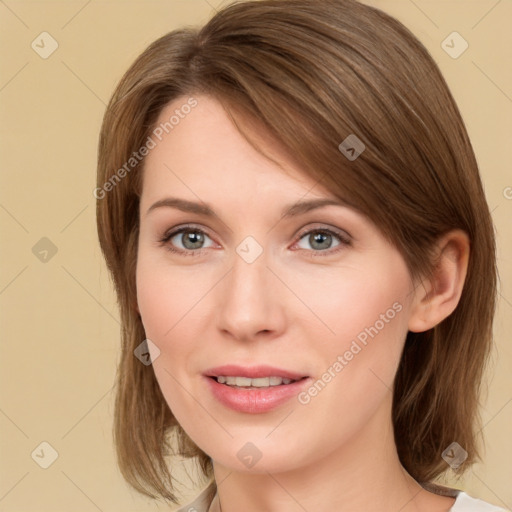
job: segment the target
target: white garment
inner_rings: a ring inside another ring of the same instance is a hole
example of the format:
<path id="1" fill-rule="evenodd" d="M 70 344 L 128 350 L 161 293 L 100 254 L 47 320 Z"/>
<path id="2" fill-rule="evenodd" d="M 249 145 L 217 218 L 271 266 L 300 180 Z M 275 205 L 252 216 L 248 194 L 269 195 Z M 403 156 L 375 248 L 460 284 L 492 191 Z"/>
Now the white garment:
<path id="1" fill-rule="evenodd" d="M 481 500 L 473 498 L 468 495 L 465 492 L 459 491 L 456 497 L 456 501 L 450 510 L 450 512 L 506 512 L 506 510 L 490 504 Z"/>
<path id="2" fill-rule="evenodd" d="M 473 498 L 468 495 L 464 492 L 453 489 L 445 489 L 449 492 L 444 492 L 441 494 L 450 495 L 456 498 L 456 500 L 449 512 L 507 512 L 506 510 L 490 504 L 481 500 Z M 212 489 L 213 483 L 208 486 L 190 503 L 180 508 L 175 512 L 207 512 L 211 502 L 207 498 Z"/>

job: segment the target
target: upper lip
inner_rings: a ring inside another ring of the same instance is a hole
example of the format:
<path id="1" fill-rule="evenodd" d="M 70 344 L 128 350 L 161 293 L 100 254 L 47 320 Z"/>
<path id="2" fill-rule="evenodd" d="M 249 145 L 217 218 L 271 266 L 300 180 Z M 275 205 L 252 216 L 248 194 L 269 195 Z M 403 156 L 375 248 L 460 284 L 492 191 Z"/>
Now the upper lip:
<path id="1" fill-rule="evenodd" d="M 211 368 L 205 371 L 204 374 L 209 377 L 228 376 L 237 376 L 251 378 L 278 377 L 287 378 L 293 380 L 299 380 L 307 376 L 306 375 L 280 368 L 265 365 L 251 366 L 251 367 L 229 364 Z"/>

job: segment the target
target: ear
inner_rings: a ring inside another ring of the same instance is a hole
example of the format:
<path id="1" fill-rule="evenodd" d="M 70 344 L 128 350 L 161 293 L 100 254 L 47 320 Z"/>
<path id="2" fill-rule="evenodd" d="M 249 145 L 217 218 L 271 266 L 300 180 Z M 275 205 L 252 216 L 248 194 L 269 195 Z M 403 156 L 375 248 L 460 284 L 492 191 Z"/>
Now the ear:
<path id="1" fill-rule="evenodd" d="M 436 243 L 435 252 L 436 263 L 431 275 L 423 280 L 415 289 L 409 322 L 409 330 L 413 332 L 423 332 L 428 330 L 440 323 L 454 311 L 460 299 L 466 276 L 469 258 L 470 246 L 469 238 L 466 233 L 460 230 L 453 230 L 445 235 Z"/>

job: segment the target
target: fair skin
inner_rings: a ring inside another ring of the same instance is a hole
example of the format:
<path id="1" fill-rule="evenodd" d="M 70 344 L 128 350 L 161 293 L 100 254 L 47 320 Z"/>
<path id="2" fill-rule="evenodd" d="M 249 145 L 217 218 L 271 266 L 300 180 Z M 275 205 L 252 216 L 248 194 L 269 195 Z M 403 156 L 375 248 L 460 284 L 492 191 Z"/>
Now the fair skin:
<path id="1" fill-rule="evenodd" d="M 175 417 L 190 437 L 213 461 L 218 493 L 209 511 L 293 512 L 318 510 L 400 512 L 449 510 L 455 500 L 427 492 L 406 473 L 397 456 L 391 420 L 392 386 L 407 331 L 426 331 L 447 317 L 457 305 L 466 273 L 468 253 L 468 238 L 457 230 L 443 237 L 437 247 L 439 258 L 433 278 L 414 283 L 401 255 L 363 214 L 342 204 L 329 205 L 283 217 L 283 210 L 299 202 L 337 198 L 306 174 L 267 138 L 266 148 L 283 167 L 262 156 L 242 137 L 217 101 L 207 96 L 195 96 L 199 104 L 147 155 L 140 206 L 140 228 L 137 268 L 137 302 L 147 337 L 161 350 L 152 365 L 162 392 Z M 311 400 L 291 399 L 269 411 L 254 414 L 231 409 L 213 397 L 203 372 L 226 363 L 249 367 L 261 363 L 307 375 L 302 396 Z M 342 370 L 332 375 L 333 363 L 351 348 L 351 343 L 371 325 L 379 331 L 353 357 L 347 356 Z M 169 197 L 208 205 L 215 215 L 182 210 L 170 204 L 150 207 Z M 264 251 L 250 264 L 235 250 L 250 235 Z M 249 468 L 236 454 L 249 442 L 256 446 L 261 459 Z M 188 98 L 179 98 L 163 109 L 158 122 L 167 120 Z M 330 369 L 332 378 L 317 395 L 307 390 Z M 162 239 L 174 229 L 187 225 L 187 232 Z"/>

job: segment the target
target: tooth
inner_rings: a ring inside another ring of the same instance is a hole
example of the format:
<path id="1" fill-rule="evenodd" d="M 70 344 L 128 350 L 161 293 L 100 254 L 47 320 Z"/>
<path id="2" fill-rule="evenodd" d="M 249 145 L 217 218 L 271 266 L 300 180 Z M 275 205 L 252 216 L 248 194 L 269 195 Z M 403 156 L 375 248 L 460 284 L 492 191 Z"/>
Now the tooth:
<path id="1" fill-rule="evenodd" d="M 217 379 L 218 382 L 222 384 L 226 383 L 226 377 L 222 376 L 218 376 Z"/>
<path id="2" fill-rule="evenodd" d="M 268 378 L 256 378 L 252 379 L 251 385 L 254 387 L 267 387 L 271 385 L 272 385 L 272 377 L 270 378 L 266 377 Z"/>
<path id="3" fill-rule="evenodd" d="M 237 377 L 229 376 L 227 376 L 226 379 L 226 384 L 231 385 L 236 385 L 236 381 Z"/>
<path id="4" fill-rule="evenodd" d="M 283 378 L 282 381 L 283 384 L 289 384 L 293 381 L 292 380 L 287 378 Z"/>
<path id="5" fill-rule="evenodd" d="M 236 386 L 242 387 L 246 387 L 251 386 L 251 382 L 252 380 L 251 378 L 241 377 L 237 377 L 236 376 L 235 381 Z M 229 380 L 228 383 L 229 385 Z"/>
<path id="6" fill-rule="evenodd" d="M 277 377 L 273 376 L 274 377 L 270 377 L 269 382 L 270 380 L 269 384 L 272 386 L 280 385 L 282 383 L 282 379 L 281 377 Z"/>

